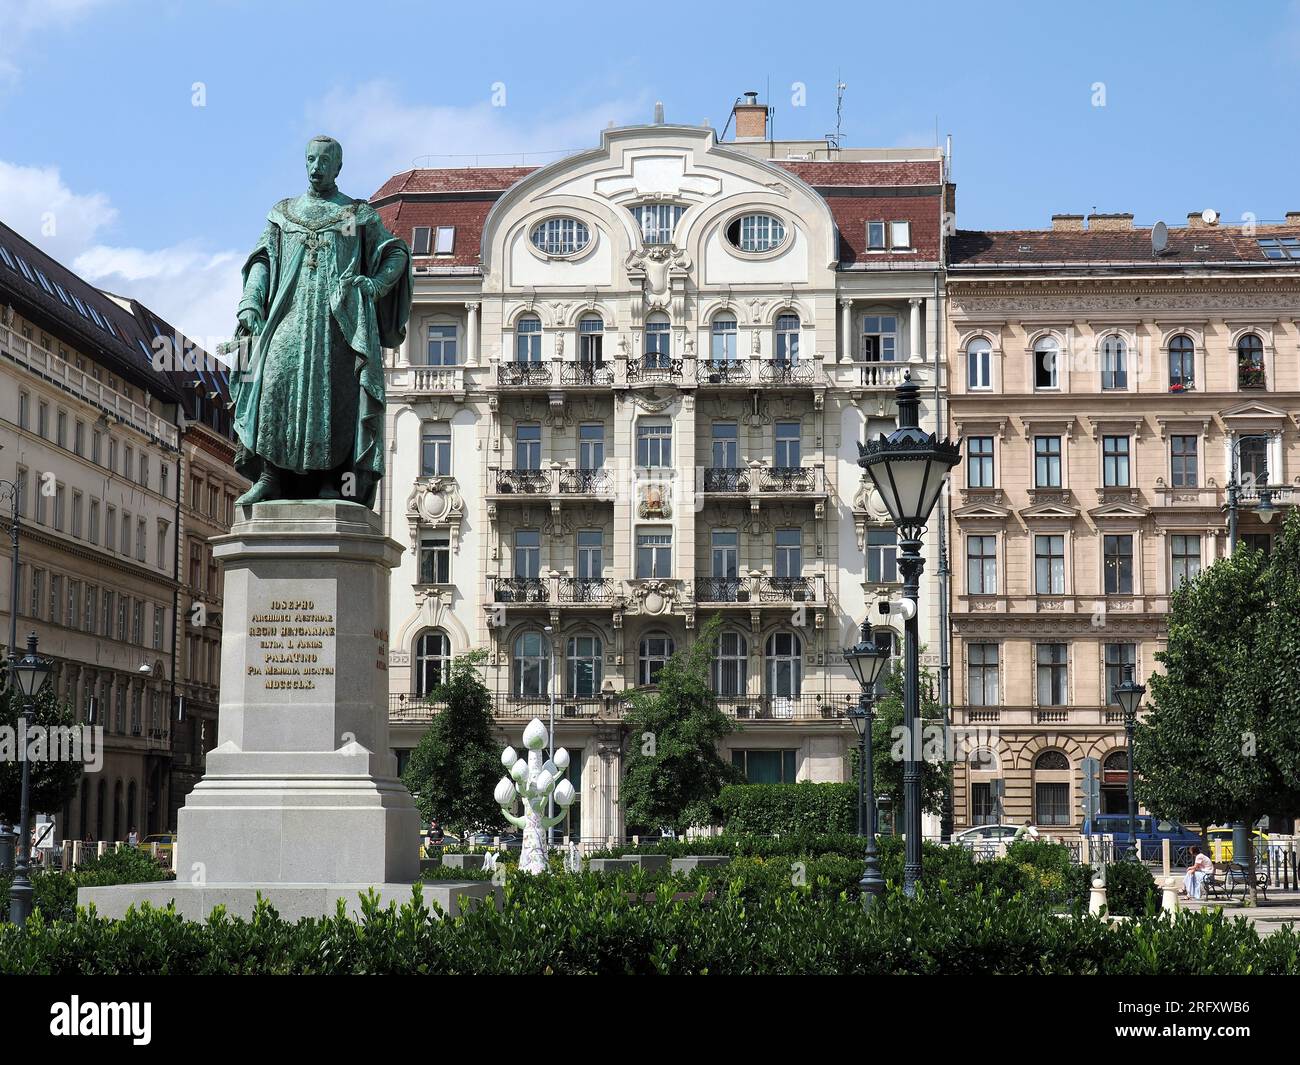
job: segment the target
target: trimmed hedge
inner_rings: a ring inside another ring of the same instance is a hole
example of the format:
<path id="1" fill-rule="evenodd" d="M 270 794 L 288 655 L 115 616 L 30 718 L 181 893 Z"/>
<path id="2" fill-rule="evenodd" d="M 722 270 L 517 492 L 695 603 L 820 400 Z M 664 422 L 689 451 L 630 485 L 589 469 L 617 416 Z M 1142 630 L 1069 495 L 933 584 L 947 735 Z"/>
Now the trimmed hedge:
<path id="1" fill-rule="evenodd" d="M 136 848 L 122 847 L 106 852 L 103 856 L 93 855 L 88 857 L 69 874 L 59 870 L 36 868 L 31 875 L 33 890 L 33 909 L 41 912 L 47 920 L 72 920 L 75 916 L 78 887 L 104 886 L 132 883 L 153 882 L 173 879 L 173 875 L 159 864 L 151 855 Z M 8 921 L 9 896 L 12 874 L 0 875 L 0 920 Z"/>
<path id="2" fill-rule="evenodd" d="M 815 783 L 806 781 L 792 784 L 741 784 L 723 786 L 717 802 L 725 831 L 729 833 L 770 834 L 780 832 L 854 833 L 857 825 L 857 786 L 849 783 Z"/>
<path id="3" fill-rule="evenodd" d="M 1110 975 L 1300 974 L 1300 937 L 1287 926 L 1262 941 L 1248 921 L 1204 913 L 1139 918 L 1112 929 L 1096 918 L 1058 916 L 1025 899 L 940 888 L 923 890 L 912 900 L 892 891 L 868 915 L 852 893 L 822 898 L 801 887 L 754 897 L 720 880 L 711 899 L 702 894 L 675 900 L 665 893 L 652 903 L 630 900 L 627 892 L 589 879 L 518 876 L 507 881 L 502 912 L 488 906 L 455 918 L 439 919 L 421 904 L 380 909 L 372 896 L 359 922 L 343 915 L 289 924 L 264 904 L 249 922 L 217 913 L 204 923 L 187 922 L 172 912 L 143 909 L 116 923 L 81 912 L 74 922 L 50 923 L 38 914 L 26 928 L 0 927 L 0 974 L 108 975 L 267 974 L 902 974 L 991 975 L 1093 974 Z"/>

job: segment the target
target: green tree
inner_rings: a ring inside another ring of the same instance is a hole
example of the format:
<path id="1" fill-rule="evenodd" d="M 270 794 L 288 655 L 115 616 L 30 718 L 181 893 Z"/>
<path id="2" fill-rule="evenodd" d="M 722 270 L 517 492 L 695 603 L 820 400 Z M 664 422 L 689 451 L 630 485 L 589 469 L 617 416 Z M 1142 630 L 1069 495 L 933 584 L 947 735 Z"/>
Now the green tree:
<path id="1" fill-rule="evenodd" d="M 32 762 L 30 776 L 32 813 L 58 813 L 75 794 L 84 769 L 83 761 L 54 758 L 60 746 L 53 741 L 44 745 L 45 754 Z M 17 757 L 18 721 L 24 702 L 16 688 L 9 686 L 0 695 L 0 727 L 5 738 L 0 739 L 0 820 L 17 823 L 20 816 L 21 792 L 21 763 Z M 51 684 L 47 683 L 35 700 L 35 725 L 49 729 L 76 726 L 75 713 L 71 705 L 58 699 Z"/>
<path id="2" fill-rule="evenodd" d="M 492 793 L 501 774 L 500 747 L 492 737 L 492 696 L 480 672 L 487 653 L 480 649 L 454 659 L 445 681 L 429 695 L 432 701 L 445 704 L 411 755 L 402 778 L 424 819 L 438 818 L 444 825 L 459 833 L 500 825 L 502 818 Z"/>
<path id="3" fill-rule="evenodd" d="M 903 810 L 903 763 L 906 746 L 904 741 L 903 672 L 900 657 L 885 674 L 885 694 L 876 699 L 873 708 L 872 749 L 874 768 L 874 787 L 877 800 L 887 799 L 891 813 Z M 941 810 L 951 777 L 951 765 L 943 748 L 943 718 L 941 705 L 932 696 L 935 687 L 933 673 L 923 666 L 920 672 L 921 700 L 922 809 L 938 814 Z M 857 782 L 859 747 L 855 743 L 850 752 L 850 780 Z"/>
<path id="4" fill-rule="evenodd" d="M 1149 710 L 1136 729 L 1134 748 L 1137 799 L 1156 815 L 1207 825 L 1239 820 L 1252 824 L 1267 812 L 1300 808 L 1300 511 L 1291 510 L 1270 557 L 1243 546 L 1233 556 L 1221 559 L 1172 594 L 1167 647 L 1155 656 L 1164 669 L 1148 679 Z M 1254 898 L 1253 851 L 1250 847 L 1250 896 Z"/>
<path id="5" fill-rule="evenodd" d="M 730 719 L 718 709 L 710 672 L 722 620 L 717 615 L 703 627 L 688 653 L 676 652 L 659 672 L 656 689 L 629 693 L 626 719 L 630 745 L 620 797 L 629 824 L 650 826 L 669 825 L 680 828 L 716 820 L 715 802 L 724 784 L 745 782 L 740 770 L 720 757 L 716 744 L 735 729 Z"/>

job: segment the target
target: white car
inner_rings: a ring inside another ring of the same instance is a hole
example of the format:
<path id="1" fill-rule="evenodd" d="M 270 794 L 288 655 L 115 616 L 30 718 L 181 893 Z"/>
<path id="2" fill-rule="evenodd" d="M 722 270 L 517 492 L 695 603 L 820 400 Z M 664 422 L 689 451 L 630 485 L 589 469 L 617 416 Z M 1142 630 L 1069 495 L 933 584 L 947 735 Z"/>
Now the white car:
<path id="1" fill-rule="evenodd" d="M 953 835 L 951 844 L 979 851 L 990 850 L 999 842 L 1010 844 L 1021 826 L 1002 824 L 976 826 Z"/>

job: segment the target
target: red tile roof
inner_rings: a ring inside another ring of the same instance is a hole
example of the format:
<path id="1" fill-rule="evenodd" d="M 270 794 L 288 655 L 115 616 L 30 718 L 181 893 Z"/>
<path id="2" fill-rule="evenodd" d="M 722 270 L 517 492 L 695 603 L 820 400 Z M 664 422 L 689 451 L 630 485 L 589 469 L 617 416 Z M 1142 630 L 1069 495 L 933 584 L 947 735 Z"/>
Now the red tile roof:
<path id="1" fill-rule="evenodd" d="M 414 169 L 400 173 L 391 178 L 371 197 L 372 201 L 399 194 L 489 191 L 503 191 L 538 168 L 529 166 L 510 167 L 480 167 L 437 169 Z"/>
<path id="2" fill-rule="evenodd" d="M 942 181 L 941 163 L 937 161 L 876 162 L 872 161 L 808 161 L 772 160 L 779 166 L 790 171 L 812 186 L 887 186 L 936 185 Z"/>

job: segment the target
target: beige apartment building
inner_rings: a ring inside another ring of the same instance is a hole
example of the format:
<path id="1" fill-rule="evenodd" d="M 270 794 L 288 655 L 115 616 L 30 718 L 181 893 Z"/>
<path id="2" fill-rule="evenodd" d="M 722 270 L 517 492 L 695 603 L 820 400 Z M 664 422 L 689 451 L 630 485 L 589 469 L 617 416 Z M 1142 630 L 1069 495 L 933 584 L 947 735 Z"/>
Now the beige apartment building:
<path id="1" fill-rule="evenodd" d="M 486 647 L 500 736 L 516 743 L 530 716 L 547 718 L 554 698 L 558 742 L 570 750 L 579 794 L 563 832 L 592 839 L 623 834 L 619 789 L 629 737 L 623 722 L 624 691 L 654 685 L 663 662 L 716 614 L 725 624 L 713 670 L 720 706 L 737 723 L 724 751 L 753 781 L 844 780 L 853 730 L 843 713 L 857 692 L 841 655 L 878 597 L 898 594 L 892 529 L 857 465 L 859 441 L 895 425 L 893 389 L 908 369 L 927 385 L 922 419 L 934 425 L 932 353 L 937 346 L 944 161 L 939 149 L 853 149 L 767 139 L 768 108 L 753 98 L 736 101 L 734 140 L 720 141 L 712 128 L 662 123 L 603 130 L 597 146 L 542 167 L 423 169 L 395 175 L 371 200 L 395 233 L 412 243 L 416 294 L 406 343 L 393 357 L 387 382 L 390 467 L 380 504 L 390 534 L 409 549 L 391 585 L 390 661 L 392 742 L 402 763 L 439 709 L 428 697 L 454 656 Z M 930 651 L 938 646 L 932 555 L 921 612 Z"/>
<path id="2" fill-rule="evenodd" d="M 1082 759 L 1097 758 L 1102 766 L 1102 812 L 1125 812 L 1126 746 L 1122 717 L 1111 692 L 1130 668 L 1140 682 L 1156 669 L 1172 589 L 1228 550 L 1225 504 L 1234 469 L 1241 485 L 1240 542 L 1268 550 L 1274 511 L 1292 505 L 1300 480 L 1300 217 L 1288 214 L 1284 224 L 1229 227 L 1208 211 L 1177 227 L 1134 227 L 1131 215 L 1054 216 L 1051 230 L 958 233 L 950 240 L 947 278 L 951 424 L 964 449 L 952 486 L 953 717 L 976 752 L 955 773 L 956 826 L 1029 819 L 1049 831 L 1068 832 L 1081 828 Z"/>

